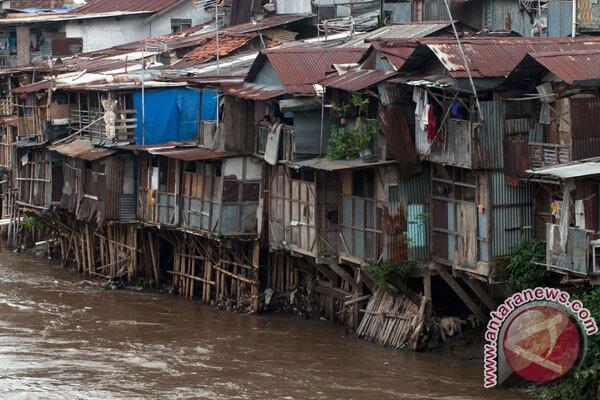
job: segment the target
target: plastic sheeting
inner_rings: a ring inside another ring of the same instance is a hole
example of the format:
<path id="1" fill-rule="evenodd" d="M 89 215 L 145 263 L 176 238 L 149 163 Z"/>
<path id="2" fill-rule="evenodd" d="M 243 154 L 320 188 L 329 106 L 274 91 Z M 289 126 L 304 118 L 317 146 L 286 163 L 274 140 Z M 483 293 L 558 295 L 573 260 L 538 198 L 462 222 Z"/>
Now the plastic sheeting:
<path id="1" fill-rule="evenodd" d="M 154 90 L 145 92 L 145 130 L 142 129 L 142 96 L 141 91 L 133 93 L 134 106 L 138 111 L 137 143 L 146 145 L 191 140 L 196 140 L 198 136 L 199 120 L 214 120 L 216 116 L 216 106 L 217 92 L 201 92 L 184 88 L 176 89 Z"/>

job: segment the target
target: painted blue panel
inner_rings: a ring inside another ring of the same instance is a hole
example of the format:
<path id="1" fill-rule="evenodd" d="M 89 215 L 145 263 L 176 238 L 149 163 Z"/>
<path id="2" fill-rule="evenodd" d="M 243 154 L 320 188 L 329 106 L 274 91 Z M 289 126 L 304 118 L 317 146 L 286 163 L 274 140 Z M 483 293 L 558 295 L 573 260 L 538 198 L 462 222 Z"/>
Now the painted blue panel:
<path id="1" fill-rule="evenodd" d="M 425 222 L 423 217 L 426 211 L 424 205 L 416 204 L 412 204 L 414 205 L 409 205 L 407 210 L 408 214 L 408 230 L 409 246 L 414 247 L 426 247 L 426 231 Z"/>
<path id="2" fill-rule="evenodd" d="M 200 100 L 201 96 L 199 92 L 189 89 L 181 89 L 154 90 L 145 92 L 145 130 L 142 129 L 142 95 L 141 91 L 135 92 L 133 96 L 134 107 L 138 110 L 139 121 L 137 131 L 137 144 L 157 144 L 175 141 L 196 140 L 198 133 Z"/>
<path id="3" fill-rule="evenodd" d="M 216 121 L 217 106 L 217 102 L 219 93 L 216 91 L 203 91 L 201 95 L 201 121 Z"/>

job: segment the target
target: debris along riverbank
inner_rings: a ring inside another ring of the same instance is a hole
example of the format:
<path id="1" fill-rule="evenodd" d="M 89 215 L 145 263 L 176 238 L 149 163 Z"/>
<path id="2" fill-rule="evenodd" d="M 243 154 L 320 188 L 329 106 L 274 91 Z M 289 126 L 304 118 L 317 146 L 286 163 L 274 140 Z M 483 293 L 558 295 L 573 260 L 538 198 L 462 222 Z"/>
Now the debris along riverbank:
<path id="1" fill-rule="evenodd" d="M 0 338 L 0 375 L 4 376 L 0 383 L 0 398 L 10 400 L 34 396 L 50 400 L 70 398 L 101 399 L 146 399 L 150 398 L 179 399 L 262 399 L 266 398 L 377 399 L 460 397 L 475 400 L 483 399 L 514 400 L 524 398 L 517 393 L 500 390 L 488 391 L 481 389 L 481 359 L 463 360 L 460 354 L 450 354 L 451 349 L 425 353 L 393 352 L 354 338 L 338 326 L 318 320 L 300 320 L 282 313 L 250 316 L 217 311 L 197 303 L 153 291 L 104 290 L 81 283 L 83 275 L 66 270 L 53 262 L 28 255 L 0 252 Z M 478 346 L 468 354 L 481 354 Z"/>

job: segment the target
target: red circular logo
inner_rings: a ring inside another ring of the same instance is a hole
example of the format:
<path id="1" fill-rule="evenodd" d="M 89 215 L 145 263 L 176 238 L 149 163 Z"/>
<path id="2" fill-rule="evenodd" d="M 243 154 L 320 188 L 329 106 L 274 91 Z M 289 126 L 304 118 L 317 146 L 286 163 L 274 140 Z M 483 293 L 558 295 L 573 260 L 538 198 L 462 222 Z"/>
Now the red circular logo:
<path id="1" fill-rule="evenodd" d="M 580 333 L 570 316 L 560 309 L 548 306 L 536 306 L 524 310 L 511 321 L 505 333 L 503 341 L 504 351 L 507 362 L 518 375 L 531 382 L 547 383 L 563 377 L 572 369 L 580 355 L 581 347 L 581 338 Z"/>

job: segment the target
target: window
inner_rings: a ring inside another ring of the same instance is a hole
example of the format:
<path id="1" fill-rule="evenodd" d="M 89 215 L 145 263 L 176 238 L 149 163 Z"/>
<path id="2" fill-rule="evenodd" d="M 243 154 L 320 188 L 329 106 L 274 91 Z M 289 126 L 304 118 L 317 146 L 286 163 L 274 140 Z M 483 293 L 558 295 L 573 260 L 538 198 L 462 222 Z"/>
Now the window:
<path id="1" fill-rule="evenodd" d="M 176 33 L 190 28 L 192 27 L 192 20 L 190 19 L 171 19 L 171 25 L 172 33 Z"/>

